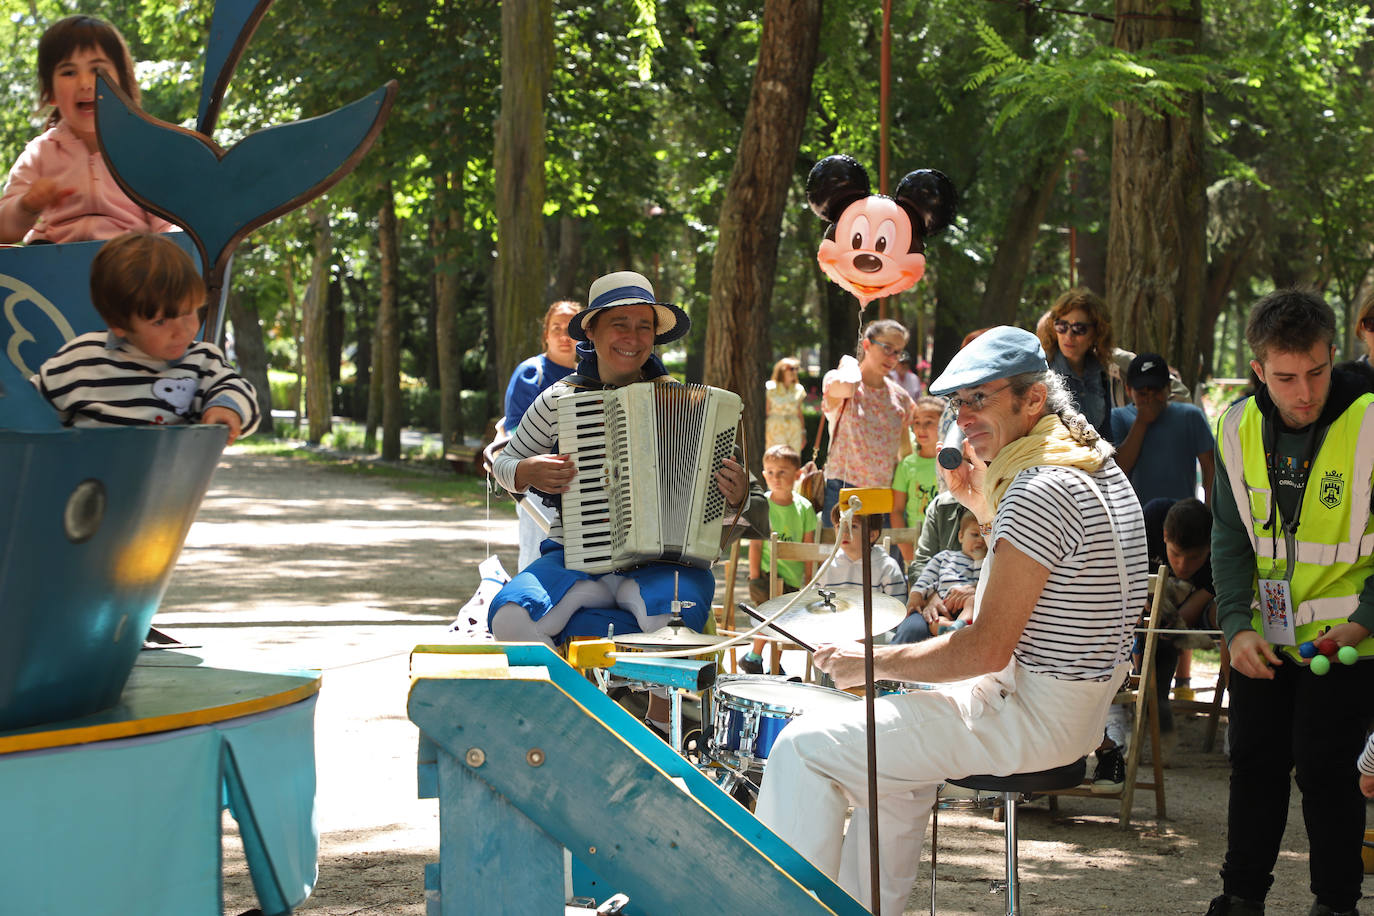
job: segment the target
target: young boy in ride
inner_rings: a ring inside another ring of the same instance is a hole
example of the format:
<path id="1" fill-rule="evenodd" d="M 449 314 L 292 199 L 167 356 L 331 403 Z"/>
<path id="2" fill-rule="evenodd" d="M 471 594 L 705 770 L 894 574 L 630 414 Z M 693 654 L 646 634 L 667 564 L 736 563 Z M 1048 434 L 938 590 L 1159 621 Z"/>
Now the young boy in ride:
<path id="1" fill-rule="evenodd" d="M 807 499 L 794 491 L 793 487 L 801 466 L 800 455 L 789 445 L 777 444 L 766 450 L 763 457 L 763 476 L 768 488 L 768 506 L 771 529 L 783 541 L 810 543 L 814 541 L 817 524 L 816 511 Z M 756 539 L 749 544 L 750 599 L 756 606 L 769 599 L 769 579 L 766 572 L 771 560 L 769 541 Z M 784 593 L 797 591 L 811 578 L 813 564 L 781 559 L 776 562 Z M 763 673 L 762 651 L 765 640 L 755 639 L 751 649 L 740 662 L 740 669 L 748 673 Z"/>
<path id="2" fill-rule="evenodd" d="M 952 588 L 959 586 L 976 586 L 988 549 L 976 518 L 965 510 L 959 521 L 959 550 L 944 550 L 932 556 L 911 586 L 907 618 L 893 632 L 888 644 L 919 642 L 933 635 L 970 624 L 973 619 L 973 603 L 969 602 L 959 611 L 948 611 L 942 601 Z"/>
<path id="3" fill-rule="evenodd" d="M 254 388 L 233 369 L 218 346 L 194 340 L 201 326 L 206 289 L 189 255 L 171 239 L 148 233 L 126 233 L 102 245 L 91 265 L 91 300 L 109 330 L 78 335 L 45 362 L 31 380 L 59 412 L 65 426 L 169 425 L 194 423 L 226 425 L 229 444 L 256 429 L 260 415 Z"/>
<path id="4" fill-rule="evenodd" d="M 901 460 L 895 470 L 891 486 L 894 491 L 892 519 L 902 521 L 907 527 L 920 528 L 927 506 L 937 493 L 936 459 L 939 434 L 939 422 L 945 408 L 944 399 L 928 396 L 916 398 L 913 428 L 917 449 Z M 914 544 L 903 542 L 898 545 L 906 564 L 911 564 L 914 554 Z"/>
<path id="5" fill-rule="evenodd" d="M 42 134 L 31 141 L 13 166 L 0 201 L 0 243 L 60 242 L 108 239 L 127 231 L 165 232 L 177 227 L 134 203 L 114 181 L 99 151 L 95 130 L 95 72 L 101 68 L 137 105 L 140 96 L 132 59 L 122 35 L 113 25 L 92 16 L 68 16 L 49 27 L 38 41 L 39 102 L 41 106 L 54 105 Z"/>

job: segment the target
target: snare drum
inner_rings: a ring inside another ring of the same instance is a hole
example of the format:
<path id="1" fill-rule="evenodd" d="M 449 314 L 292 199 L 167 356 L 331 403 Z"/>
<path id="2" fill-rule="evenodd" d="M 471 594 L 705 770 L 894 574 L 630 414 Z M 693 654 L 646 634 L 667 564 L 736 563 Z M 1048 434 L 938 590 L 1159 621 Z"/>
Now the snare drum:
<path id="1" fill-rule="evenodd" d="M 836 689 L 788 681 L 778 676 L 752 675 L 724 675 L 717 679 L 711 693 L 714 708 L 712 736 L 707 747 L 712 758 L 738 768 L 761 768 L 780 732 L 792 719 L 807 712 L 838 707 L 855 702 L 860 698 Z"/>

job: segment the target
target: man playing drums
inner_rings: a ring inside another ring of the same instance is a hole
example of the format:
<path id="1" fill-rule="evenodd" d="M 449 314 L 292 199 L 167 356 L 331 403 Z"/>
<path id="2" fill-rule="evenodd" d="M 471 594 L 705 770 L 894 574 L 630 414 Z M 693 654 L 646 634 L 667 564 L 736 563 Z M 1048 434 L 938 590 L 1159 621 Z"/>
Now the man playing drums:
<path id="1" fill-rule="evenodd" d="M 1067 765 L 1098 745 L 1110 702 L 1127 671 L 1132 625 L 1147 597 L 1146 540 L 1141 511 L 1129 481 L 1110 457 L 1111 449 L 1075 409 L 1061 379 L 1049 370 L 1039 341 L 1025 330 L 1000 326 L 960 351 L 930 388 L 937 395 L 949 394 L 965 439 L 963 466 L 945 474 L 949 489 L 977 516 L 990 548 L 975 598 L 975 625 L 916 644 L 875 648 L 875 678 L 948 684 L 942 689 L 879 697 L 876 706 L 882 912 L 900 914 L 914 883 L 925 824 L 940 782 L 976 774 L 1008 775 Z M 769 758 L 756 811 L 760 819 L 870 908 L 865 716 L 862 704 L 799 718 L 780 734 Z M 843 688 L 863 683 L 863 647 L 852 644 L 821 647 L 814 659 Z M 846 809 L 856 805 L 847 835 L 843 833 Z"/>

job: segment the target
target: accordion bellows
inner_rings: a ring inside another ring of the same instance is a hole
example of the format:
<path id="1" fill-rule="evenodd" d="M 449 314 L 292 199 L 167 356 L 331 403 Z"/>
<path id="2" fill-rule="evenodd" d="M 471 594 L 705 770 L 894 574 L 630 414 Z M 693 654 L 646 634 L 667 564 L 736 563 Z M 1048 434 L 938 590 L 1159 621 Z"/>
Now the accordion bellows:
<path id="1" fill-rule="evenodd" d="M 566 567 L 592 573 L 605 573 L 659 560 L 706 568 L 717 559 L 726 504 L 713 476 L 733 450 L 742 406 L 737 394 L 708 386 L 641 382 L 615 389 L 575 392 L 558 399 L 558 449 L 571 456 L 578 470 L 570 491 L 561 496 Z"/>

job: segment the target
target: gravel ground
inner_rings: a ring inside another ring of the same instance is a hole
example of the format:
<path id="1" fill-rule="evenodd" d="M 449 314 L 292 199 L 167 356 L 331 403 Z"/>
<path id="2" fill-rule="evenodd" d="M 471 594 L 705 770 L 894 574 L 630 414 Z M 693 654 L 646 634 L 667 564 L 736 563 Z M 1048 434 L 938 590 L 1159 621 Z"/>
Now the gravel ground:
<path id="1" fill-rule="evenodd" d="M 156 625 L 202 647 L 207 657 L 221 664 L 324 670 L 316 723 L 320 849 L 318 887 L 299 912 L 424 916 L 422 866 L 438 858 L 437 801 L 415 798 L 415 729 L 405 715 L 409 649 L 440 635 L 478 585 L 477 563 L 493 551 L 514 568 L 514 519 L 403 492 L 384 480 L 281 457 L 228 450 L 186 544 Z M 1220 752 L 1202 753 L 1203 720 L 1182 719 L 1179 744 L 1166 775 L 1168 818 L 1156 818 L 1152 795 L 1138 792 L 1132 826 L 1118 828 L 1114 800 L 1063 798 L 1054 816 L 1042 800 L 1022 809 L 1020 853 L 1023 898 L 1027 912 L 1052 916 L 1095 913 L 1202 913 L 1219 887 L 1217 873 L 1224 850 L 1228 765 Z M 988 881 L 1002 870 L 1001 825 L 981 812 L 950 811 L 940 817 L 940 912 L 945 915 L 1003 913 L 1002 899 L 988 894 Z M 1268 912 L 1306 914 L 1310 901 L 1306 871 L 1307 847 L 1296 790 Z M 224 913 L 236 915 L 255 906 L 233 821 L 226 816 Z M 925 866 L 905 913 L 927 913 L 929 866 Z M 1207 673 L 1195 670 L 1194 683 L 1205 682 Z"/>

